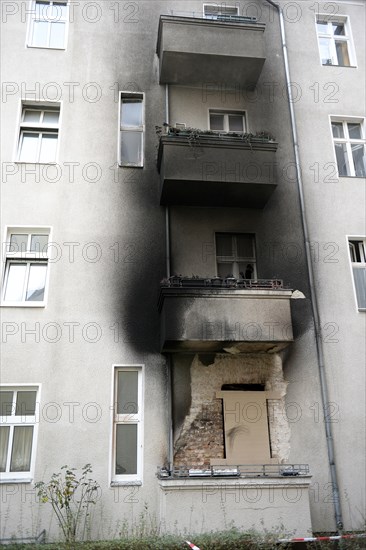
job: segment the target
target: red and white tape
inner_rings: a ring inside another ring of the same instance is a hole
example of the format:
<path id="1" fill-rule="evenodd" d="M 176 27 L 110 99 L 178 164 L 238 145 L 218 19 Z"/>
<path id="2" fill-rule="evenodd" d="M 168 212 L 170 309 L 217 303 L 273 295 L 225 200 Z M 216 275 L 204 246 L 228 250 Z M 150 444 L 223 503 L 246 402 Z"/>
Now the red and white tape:
<path id="1" fill-rule="evenodd" d="M 190 546 L 192 550 L 200 550 L 197 546 L 188 541 L 185 542 Z"/>
<path id="2" fill-rule="evenodd" d="M 365 538 L 366 534 L 356 534 L 352 535 L 339 535 L 335 536 L 319 537 L 294 538 L 292 539 L 281 539 L 276 542 L 280 543 L 303 542 L 328 541 L 333 541 L 342 539 L 361 538 Z"/>

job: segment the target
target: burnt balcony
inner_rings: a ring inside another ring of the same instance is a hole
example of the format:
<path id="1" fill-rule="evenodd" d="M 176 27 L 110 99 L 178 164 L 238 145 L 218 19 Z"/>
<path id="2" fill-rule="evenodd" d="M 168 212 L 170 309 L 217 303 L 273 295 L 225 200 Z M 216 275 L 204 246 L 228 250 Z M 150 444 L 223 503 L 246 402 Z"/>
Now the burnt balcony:
<path id="1" fill-rule="evenodd" d="M 238 207 L 260 209 L 264 207 L 277 186 L 276 164 L 275 160 L 278 144 L 268 136 L 256 136 L 249 134 L 218 133 L 193 129 L 170 131 L 159 139 L 158 166 L 161 190 L 160 201 L 162 205 Z"/>
<path id="2" fill-rule="evenodd" d="M 264 352 L 275 353 L 290 344 L 293 340 L 290 304 L 292 290 L 284 287 L 282 280 L 265 280 L 223 279 L 217 278 L 209 279 L 172 277 L 162 282 L 158 305 L 161 316 L 161 352 L 214 352 L 243 353 Z"/>
<path id="3" fill-rule="evenodd" d="M 199 85 L 205 83 L 226 82 L 228 86 L 246 88 L 253 88 L 257 83 L 265 61 L 264 24 L 256 22 L 254 18 L 235 16 L 227 17 L 207 18 L 194 13 L 182 13 L 182 15 L 160 15 L 158 32 L 157 49 L 159 60 L 160 84 Z"/>

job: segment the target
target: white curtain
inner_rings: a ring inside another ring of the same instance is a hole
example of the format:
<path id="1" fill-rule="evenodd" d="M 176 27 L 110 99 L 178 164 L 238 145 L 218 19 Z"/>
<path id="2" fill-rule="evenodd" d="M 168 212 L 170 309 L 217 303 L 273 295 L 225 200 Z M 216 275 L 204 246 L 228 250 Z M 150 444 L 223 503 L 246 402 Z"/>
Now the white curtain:
<path id="1" fill-rule="evenodd" d="M 15 426 L 14 431 L 11 460 L 10 471 L 14 472 L 29 471 L 30 469 L 31 454 L 32 448 L 33 426 Z"/>
<path id="2" fill-rule="evenodd" d="M 0 428 L 0 472 L 5 472 L 6 468 L 6 464 L 8 445 L 10 427 L 8 426 L 3 426 L 1 427 Z"/>

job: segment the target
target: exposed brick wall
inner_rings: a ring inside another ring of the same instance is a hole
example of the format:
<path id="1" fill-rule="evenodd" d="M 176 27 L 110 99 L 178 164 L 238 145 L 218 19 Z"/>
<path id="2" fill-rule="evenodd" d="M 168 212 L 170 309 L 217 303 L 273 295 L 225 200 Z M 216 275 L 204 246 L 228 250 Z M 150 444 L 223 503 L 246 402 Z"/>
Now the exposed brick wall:
<path id="1" fill-rule="evenodd" d="M 283 398 L 279 400 L 270 401 L 269 412 L 269 422 L 270 426 L 272 455 L 282 462 L 288 460 L 290 449 L 289 439 L 290 435 L 289 425 L 284 412 L 284 400 L 287 384 L 283 379 L 282 362 L 280 356 L 276 354 L 255 354 L 243 356 L 216 355 L 214 363 L 207 366 L 201 363 L 197 355 L 193 360 L 191 366 L 191 405 L 190 410 L 184 421 L 179 434 L 175 434 L 174 457 L 175 466 L 191 465 L 201 466 L 210 465 L 210 458 L 224 458 L 224 445 L 222 401 L 216 398 L 216 392 L 221 390 L 222 384 L 265 384 L 266 391 L 277 391 Z"/>
<path id="2" fill-rule="evenodd" d="M 177 466 L 192 465 L 202 466 L 205 465 L 210 466 L 210 458 L 224 458 L 223 418 L 222 411 L 222 403 L 221 399 L 216 399 L 212 402 L 201 406 L 201 410 L 197 415 L 191 424 L 189 429 L 181 435 L 175 446 L 174 464 Z"/>

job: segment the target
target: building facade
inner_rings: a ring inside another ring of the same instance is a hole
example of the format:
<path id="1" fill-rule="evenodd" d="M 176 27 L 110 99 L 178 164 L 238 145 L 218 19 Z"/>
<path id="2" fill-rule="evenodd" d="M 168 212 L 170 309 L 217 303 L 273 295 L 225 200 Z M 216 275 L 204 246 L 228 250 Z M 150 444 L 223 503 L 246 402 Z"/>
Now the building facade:
<path id="1" fill-rule="evenodd" d="M 50 541 L 61 537 L 50 507 L 39 502 L 33 482 L 49 479 L 63 465 L 80 468 L 89 462 L 101 489 L 93 514 L 91 538 L 117 537 L 125 524 L 132 530 L 145 515 L 163 531 L 195 533 L 231 527 L 279 530 L 302 537 L 312 532 L 362 529 L 365 505 L 364 450 L 366 265 L 365 224 L 365 3 L 359 0 L 320 3 L 279 1 L 280 10 L 266 0 L 215 3 L 177 0 L 99 2 L 55 0 L 2 2 L 2 282 L 1 449 L 2 539 L 34 537 L 45 528 Z"/>

